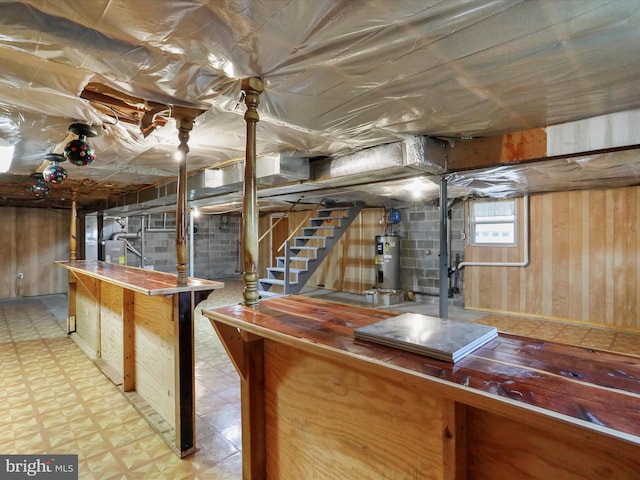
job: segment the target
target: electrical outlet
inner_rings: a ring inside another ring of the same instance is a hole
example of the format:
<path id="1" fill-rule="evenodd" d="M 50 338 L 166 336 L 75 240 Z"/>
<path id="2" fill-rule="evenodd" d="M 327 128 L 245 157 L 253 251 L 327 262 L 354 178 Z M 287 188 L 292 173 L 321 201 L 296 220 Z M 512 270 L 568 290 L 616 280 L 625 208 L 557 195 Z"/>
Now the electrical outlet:
<path id="1" fill-rule="evenodd" d="M 24 278 L 24 274 L 21 272 L 17 274 L 18 278 L 18 279 L 22 279 Z"/>

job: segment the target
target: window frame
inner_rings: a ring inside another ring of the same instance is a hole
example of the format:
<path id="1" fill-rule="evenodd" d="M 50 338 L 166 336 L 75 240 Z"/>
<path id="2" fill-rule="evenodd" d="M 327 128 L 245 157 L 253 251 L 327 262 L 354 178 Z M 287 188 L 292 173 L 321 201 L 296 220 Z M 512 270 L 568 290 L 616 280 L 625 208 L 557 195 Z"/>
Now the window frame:
<path id="1" fill-rule="evenodd" d="M 514 198 L 509 199 L 481 199 L 470 202 L 468 217 L 468 244 L 473 247 L 510 248 L 518 247 L 518 204 Z M 498 242 L 476 241 L 477 225 L 513 225 L 513 242 Z M 509 215 L 495 215 L 491 216 L 487 215 L 479 217 L 485 219 L 481 221 L 476 220 L 475 210 L 474 206 L 482 203 L 486 204 L 499 202 L 508 202 L 512 205 L 511 209 L 513 213 Z M 489 219 L 494 216 L 496 219 Z M 510 216 L 513 218 L 505 219 Z"/>

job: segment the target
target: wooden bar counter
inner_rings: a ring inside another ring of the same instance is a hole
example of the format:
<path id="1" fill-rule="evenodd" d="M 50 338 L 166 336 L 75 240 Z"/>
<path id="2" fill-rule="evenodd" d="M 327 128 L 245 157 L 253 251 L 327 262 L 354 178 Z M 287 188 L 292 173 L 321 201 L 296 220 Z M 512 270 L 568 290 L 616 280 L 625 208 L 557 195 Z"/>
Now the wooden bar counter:
<path id="1" fill-rule="evenodd" d="M 640 358 L 630 357 L 503 334 L 454 364 L 354 339 L 352 330 L 397 314 L 373 309 L 345 305 L 299 296 L 287 296 L 262 301 L 256 308 L 236 305 L 204 311 L 225 345 L 242 378 L 243 450 L 243 479 L 261 479 L 449 479 L 638 479 L 640 474 Z"/>
<path id="2" fill-rule="evenodd" d="M 193 314 L 194 307 L 214 290 L 225 286 L 220 282 L 190 278 L 187 286 L 176 286 L 176 275 L 98 261 L 82 261 L 54 262 L 69 271 L 69 334 L 76 342 L 125 393 L 181 458 L 195 451 L 194 339 Z"/>

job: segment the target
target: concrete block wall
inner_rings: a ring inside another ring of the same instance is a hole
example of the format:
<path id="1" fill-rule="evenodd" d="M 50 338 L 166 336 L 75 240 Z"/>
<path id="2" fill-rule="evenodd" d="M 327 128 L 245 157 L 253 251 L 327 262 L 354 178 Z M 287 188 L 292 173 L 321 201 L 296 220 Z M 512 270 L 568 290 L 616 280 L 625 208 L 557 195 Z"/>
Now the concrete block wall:
<path id="1" fill-rule="evenodd" d="M 401 221 L 393 226 L 393 232 L 401 236 L 401 256 L 400 265 L 401 287 L 405 292 L 413 292 L 420 295 L 439 296 L 440 222 L 440 210 L 438 201 L 401 209 Z M 451 227 L 451 251 L 449 252 L 450 264 L 454 265 L 456 252 L 460 255 L 460 261 L 463 261 L 465 240 L 461 237 L 464 231 L 464 210 L 462 202 L 457 202 L 452 207 L 450 223 Z M 463 289 L 463 279 L 461 275 L 458 285 L 461 297 Z"/>
<path id="2" fill-rule="evenodd" d="M 195 222 L 196 231 L 194 237 L 194 273 L 196 277 L 210 279 L 221 279 L 241 274 L 240 249 L 240 231 L 241 217 L 226 215 L 201 215 Z"/>
<path id="3" fill-rule="evenodd" d="M 239 275 L 239 238 L 240 216 L 212 215 L 202 215 L 195 219 L 193 244 L 194 250 L 194 277 L 216 280 Z M 145 243 L 143 248 L 146 265 L 152 266 L 155 270 L 176 273 L 175 226 L 175 214 L 152 214 L 145 217 Z M 129 233 L 139 232 L 141 228 L 141 217 L 129 217 Z M 140 266 L 140 258 L 134 254 L 128 251 L 127 256 L 127 264 L 133 266 Z M 128 239 L 137 250 L 141 251 L 142 239 Z"/>

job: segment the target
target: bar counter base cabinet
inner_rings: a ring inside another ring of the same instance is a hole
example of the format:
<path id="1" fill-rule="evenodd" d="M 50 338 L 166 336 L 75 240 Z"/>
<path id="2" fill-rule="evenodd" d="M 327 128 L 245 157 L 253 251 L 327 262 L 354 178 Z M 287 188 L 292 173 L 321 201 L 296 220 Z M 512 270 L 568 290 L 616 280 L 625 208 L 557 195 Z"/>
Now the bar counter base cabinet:
<path id="1" fill-rule="evenodd" d="M 373 345 L 354 345 L 350 332 L 355 324 L 376 321 L 381 314 L 374 310 L 352 308 L 314 300 L 282 297 L 261 302 L 258 308 L 251 309 L 238 305 L 203 311 L 211 321 L 241 377 L 242 410 L 243 476 L 245 480 L 321 478 L 325 480 L 394 479 L 482 480 L 511 479 L 637 479 L 640 471 L 640 441 L 632 435 L 610 433 L 554 413 L 488 394 L 478 394 L 468 387 L 452 385 L 412 370 L 420 356 L 398 355 L 392 350 Z M 604 394 L 602 387 L 593 387 L 592 395 Z"/>
<path id="2" fill-rule="evenodd" d="M 195 403 L 194 334 L 193 311 L 196 305 L 205 299 L 216 288 L 223 288 L 223 283 L 198 280 L 191 286 L 176 287 L 174 275 L 96 262 L 56 262 L 69 270 L 69 316 L 70 336 L 109 378 L 122 389 L 125 396 L 181 459 L 195 452 Z"/>

